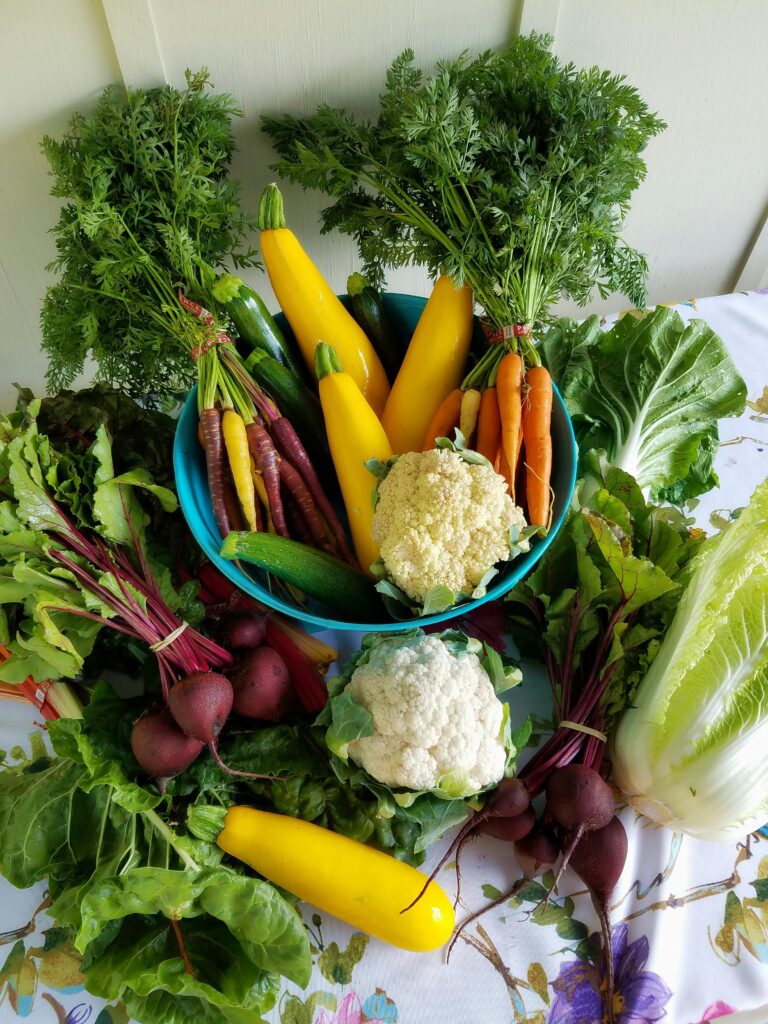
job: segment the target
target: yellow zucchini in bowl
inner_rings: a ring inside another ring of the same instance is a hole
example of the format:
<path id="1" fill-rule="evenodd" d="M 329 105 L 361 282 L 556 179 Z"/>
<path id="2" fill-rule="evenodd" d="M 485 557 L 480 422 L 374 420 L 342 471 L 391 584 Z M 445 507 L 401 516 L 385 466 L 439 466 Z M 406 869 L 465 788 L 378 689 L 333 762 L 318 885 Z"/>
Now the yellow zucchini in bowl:
<path id="1" fill-rule="evenodd" d="M 367 336 L 338 298 L 285 222 L 282 197 L 276 185 L 269 185 L 264 189 L 259 206 L 260 243 L 264 263 L 275 295 L 290 325 L 307 366 L 314 373 L 314 349 L 321 340 L 334 346 L 344 366 L 378 416 L 382 413 L 389 391 L 389 383 L 381 361 Z"/>

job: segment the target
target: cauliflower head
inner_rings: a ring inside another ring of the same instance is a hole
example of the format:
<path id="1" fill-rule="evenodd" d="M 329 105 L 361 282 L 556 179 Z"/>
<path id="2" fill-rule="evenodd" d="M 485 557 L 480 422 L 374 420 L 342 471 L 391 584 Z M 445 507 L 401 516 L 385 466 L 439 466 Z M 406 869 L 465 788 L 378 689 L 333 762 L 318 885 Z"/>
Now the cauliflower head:
<path id="1" fill-rule="evenodd" d="M 373 538 L 379 545 L 383 564 L 391 581 L 413 601 L 422 604 L 431 588 L 446 587 L 456 594 L 482 596 L 481 581 L 496 563 L 510 557 L 510 527 L 526 528 L 525 516 L 507 493 L 505 480 L 488 464 L 471 464 L 457 452 L 446 448 L 437 448 L 424 452 L 412 452 L 400 455 L 378 487 L 378 499 L 372 523 Z M 528 548 L 526 540 L 519 549 Z"/>
<path id="2" fill-rule="evenodd" d="M 508 710 L 496 695 L 491 679 L 475 653 L 454 653 L 437 635 L 422 635 L 404 644 L 397 637 L 381 642 L 371 650 L 369 658 L 355 669 L 344 691 L 372 715 L 373 733 L 348 743 L 348 756 L 379 782 L 391 788 L 434 791 L 451 798 L 469 796 L 500 780 L 504 776 L 508 753 Z"/>

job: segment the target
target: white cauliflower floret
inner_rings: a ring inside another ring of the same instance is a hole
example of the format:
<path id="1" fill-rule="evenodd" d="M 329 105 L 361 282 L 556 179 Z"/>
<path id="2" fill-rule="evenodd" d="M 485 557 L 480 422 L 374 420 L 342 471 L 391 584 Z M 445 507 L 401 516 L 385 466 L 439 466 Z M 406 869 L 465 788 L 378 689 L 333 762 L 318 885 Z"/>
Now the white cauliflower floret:
<path id="1" fill-rule="evenodd" d="M 434 449 L 424 452 L 411 452 L 400 456 L 378 488 L 378 501 L 372 524 L 373 539 L 379 544 L 382 560 L 391 580 L 412 600 L 422 604 L 428 591 L 435 586 L 446 586 L 456 593 L 473 594 L 484 576 L 497 562 L 507 559 L 510 553 L 509 529 L 514 526 L 522 529 L 527 525 L 524 516 L 507 492 L 505 480 L 488 465 L 469 464 L 456 452 L 446 449 Z"/>
<path id="2" fill-rule="evenodd" d="M 447 775 L 452 777 L 445 785 L 449 794 L 466 796 L 502 779 L 507 756 L 502 737 L 503 707 L 480 660 L 474 653 L 453 654 L 438 636 L 431 635 L 399 647 L 396 639 L 373 648 L 368 661 L 355 669 L 344 692 L 369 711 L 373 719 L 373 735 L 349 743 L 348 756 L 381 783 L 390 787 L 418 790 L 436 789 Z"/>

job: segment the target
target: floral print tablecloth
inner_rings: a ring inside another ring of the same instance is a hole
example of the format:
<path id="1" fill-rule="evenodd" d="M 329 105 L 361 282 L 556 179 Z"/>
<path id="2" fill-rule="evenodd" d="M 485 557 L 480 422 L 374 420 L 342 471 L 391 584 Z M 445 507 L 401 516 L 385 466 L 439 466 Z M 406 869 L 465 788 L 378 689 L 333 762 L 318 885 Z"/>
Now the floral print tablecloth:
<path id="1" fill-rule="evenodd" d="M 589 899 L 577 877 L 567 871 L 556 897 L 545 907 L 538 906 L 545 889 L 536 881 L 467 930 L 446 967 L 444 953 L 414 955 L 394 950 L 306 907 L 302 910 L 312 941 L 315 969 L 307 990 L 287 986 L 267 1020 L 274 1024 L 603 1024 L 601 994 L 605 981 L 592 956 L 598 924 Z M 699 1024 L 716 1019 L 735 1024 L 768 1024 L 768 830 L 727 845 L 703 844 L 660 829 L 626 809 L 621 814 L 630 836 L 630 854 L 612 908 L 616 970 L 616 1024 Z M 44 886 L 17 892 L 0 878 L 0 1024 L 26 1018 L 35 1024 L 128 1024 L 121 1006 L 105 1006 L 84 991 L 72 942 L 47 919 Z M 690 514 L 701 527 L 717 528 L 747 501 L 756 484 L 768 475 L 768 290 L 683 302 L 675 305 L 685 319 L 704 318 L 722 336 L 748 385 L 748 407 L 741 419 L 725 421 L 717 464 L 721 487 L 690 506 Z M 511 848 L 492 839 L 477 840 L 463 860 L 462 899 L 467 912 L 502 894 L 518 874 Z M 16 705 L 0 709 L 0 747 L 9 748 L 33 726 L 34 716 Z M 547 686 L 536 666 L 525 666 L 523 695 L 530 710 L 546 713 Z M 332 637 L 346 656 L 360 638 L 349 635 Z M 450 893 L 456 884 L 451 864 L 439 878 Z"/>

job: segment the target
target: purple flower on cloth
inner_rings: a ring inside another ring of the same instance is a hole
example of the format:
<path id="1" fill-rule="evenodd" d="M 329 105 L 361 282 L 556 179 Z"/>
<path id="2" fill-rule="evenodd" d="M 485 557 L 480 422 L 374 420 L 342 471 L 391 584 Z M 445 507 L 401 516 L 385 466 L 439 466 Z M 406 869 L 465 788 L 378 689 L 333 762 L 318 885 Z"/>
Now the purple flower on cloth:
<path id="1" fill-rule="evenodd" d="M 614 1011 L 616 1024 L 654 1024 L 666 1015 L 665 1006 L 673 994 L 658 975 L 644 969 L 649 955 L 648 937 L 642 936 L 629 944 L 627 924 L 621 924 L 614 930 L 612 944 L 615 968 Z M 603 962 L 597 965 L 584 961 L 574 961 L 562 965 L 552 988 L 557 992 L 548 1024 L 602 1024 L 605 1018 L 604 1003 L 607 982 Z"/>

